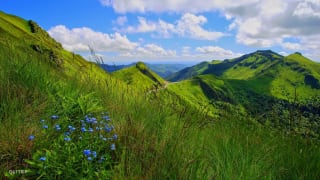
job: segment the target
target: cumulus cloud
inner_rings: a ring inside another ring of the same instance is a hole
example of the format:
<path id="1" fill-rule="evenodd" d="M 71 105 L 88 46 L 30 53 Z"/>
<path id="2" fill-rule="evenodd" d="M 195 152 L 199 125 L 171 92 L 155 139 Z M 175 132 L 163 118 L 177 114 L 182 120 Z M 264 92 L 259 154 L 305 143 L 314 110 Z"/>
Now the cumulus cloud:
<path id="1" fill-rule="evenodd" d="M 127 33 L 148 33 L 153 32 L 162 37 L 169 37 L 174 34 L 181 37 L 185 37 L 193 39 L 204 40 L 216 40 L 226 35 L 222 32 L 210 31 L 206 30 L 201 26 L 207 23 L 207 18 L 201 15 L 198 16 L 190 13 L 186 13 L 181 16 L 181 18 L 173 24 L 164 21 L 160 19 L 156 22 L 146 20 L 144 17 L 138 17 L 138 26 L 129 26 L 125 28 L 119 29 L 119 31 Z"/>
<path id="2" fill-rule="evenodd" d="M 72 51 L 82 53 L 89 53 L 89 46 L 93 48 L 97 52 L 101 54 L 109 54 L 103 56 L 109 58 L 112 56 L 112 58 L 121 58 L 125 57 L 130 58 L 151 58 L 149 59 L 158 58 L 163 58 L 165 57 L 170 58 L 170 57 L 174 58 L 176 55 L 176 51 L 172 50 L 167 50 L 160 46 L 155 44 L 148 44 L 142 45 L 139 43 L 130 41 L 127 37 L 118 33 L 111 34 L 107 34 L 99 32 L 94 31 L 91 29 L 86 27 L 69 29 L 63 25 L 58 25 L 48 30 L 48 33 L 55 39 L 62 44 L 65 49 Z M 110 57 L 110 52 L 112 54 Z"/>
<path id="3" fill-rule="evenodd" d="M 307 1 L 300 2 L 297 6 L 293 13 L 293 15 L 300 17 L 315 17 L 320 18 L 320 1 L 316 0 L 305 0 Z"/>
<path id="4" fill-rule="evenodd" d="M 227 50 L 218 46 L 203 46 L 201 47 L 197 47 L 195 50 L 198 54 L 199 52 L 198 56 L 199 56 L 216 59 L 220 59 L 233 58 L 238 57 L 242 55 L 241 53 L 236 53 L 230 50 Z"/>
<path id="5" fill-rule="evenodd" d="M 205 0 L 196 0 L 198 1 L 190 0 L 164 0 L 160 1 L 142 0 L 134 0 L 136 1 L 128 0 L 100 0 L 101 4 L 105 6 L 112 6 L 115 11 L 119 13 L 138 12 L 142 13 L 149 12 L 168 12 L 166 11 L 185 13 L 189 12 L 192 13 L 207 12 L 223 8 L 228 8 L 235 7 L 239 4 L 249 4 L 253 2 L 257 2 L 259 0 L 238 0 L 236 4 L 233 0 L 213 0 L 209 1 Z"/>
<path id="6" fill-rule="evenodd" d="M 122 32 L 133 33 L 143 33 L 156 31 L 157 27 L 157 24 L 153 22 L 148 21 L 143 17 L 138 17 L 138 19 L 139 25 L 135 27 L 131 26 L 127 27 L 121 31 L 124 31 Z"/>
<path id="7" fill-rule="evenodd" d="M 274 0 L 269 1 L 262 1 L 254 3 L 250 6 L 239 5 L 238 7 L 228 8 L 221 10 L 225 15 L 228 18 L 232 21 L 229 26 L 229 30 L 235 32 L 236 36 L 236 40 L 238 43 L 259 48 L 262 47 L 271 47 L 277 45 L 288 51 L 303 51 L 313 57 L 317 57 L 319 61 L 319 56 L 311 55 L 316 53 L 320 47 L 319 39 L 320 37 L 320 0 L 294 0 L 290 1 Z M 293 38 L 297 40 L 297 42 L 289 42 L 285 40 L 288 38 Z"/>
<path id="8" fill-rule="evenodd" d="M 94 31 L 91 29 L 86 27 L 69 29 L 63 25 L 58 25 L 48 30 L 48 33 L 55 39 L 59 42 L 62 43 L 65 48 L 71 51 L 81 52 L 85 52 L 89 50 L 87 46 L 91 46 L 95 51 L 102 52 L 123 52 L 132 50 L 136 48 L 138 44 L 130 41 L 127 37 L 120 34 L 119 33 L 109 34 Z"/>
<path id="9" fill-rule="evenodd" d="M 285 42 L 280 45 L 285 49 L 290 50 L 299 50 L 303 49 L 301 45 L 302 44 L 289 42 Z"/>
<path id="10" fill-rule="evenodd" d="M 172 50 L 166 50 L 162 47 L 158 45 L 154 44 L 145 44 L 147 45 L 137 47 L 134 51 L 129 51 L 120 55 L 120 56 L 125 57 L 129 57 L 143 59 L 147 58 L 152 59 L 157 58 L 161 59 L 162 58 L 172 58 L 176 57 L 176 51 Z"/>
<path id="11" fill-rule="evenodd" d="M 307 52 L 312 51 L 315 53 L 315 50 L 320 48 L 319 44 L 312 38 L 320 36 L 320 0 L 292 0 L 288 1 L 280 0 L 238 0 L 236 3 L 232 0 L 213 0 L 209 1 L 205 0 L 174 0 L 176 1 L 168 0 L 157 1 L 143 0 L 99 0 L 103 5 L 111 7 L 118 13 L 136 12 L 141 13 L 154 12 L 158 13 L 169 12 L 173 12 L 182 14 L 179 27 L 179 21 L 172 24 L 166 23 L 174 26 L 173 30 L 169 28 L 164 28 L 161 30 L 167 30 L 166 35 L 179 34 L 184 37 L 188 36 L 195 39 L 217 39 L 223 35 L 216 32 L 207 31 L 200 26 L 206 22 L 201 16 L 191 17 L 192 14 L 186 15 L 188 13 L 198 14 L 205 12 L 219 12 L 223 15 L 230 21 L 229 30 L 235 33 L 237 43 L 249 46 L 260 48 L 279 46 L 287 50 L 292 50 L 301 47 Z M 289 37 L 294 37 L 300 41 L 293 44 L 284 40 Z M 153 32 L 160 32 L 159 27 L 159 22 L 152 22 L 156 27 Z M 186 17 L 189 21 L 184 21 Z M 181 25 L 185 22 L 188 24 Z"/>
<path id="12" fill-rule="evenodd" d="M 128 21 L 126 16 L 121 16 L 117 18 L 115 22 L 116 24 L 120 26 L 124 26 L 127 22 Z"/>

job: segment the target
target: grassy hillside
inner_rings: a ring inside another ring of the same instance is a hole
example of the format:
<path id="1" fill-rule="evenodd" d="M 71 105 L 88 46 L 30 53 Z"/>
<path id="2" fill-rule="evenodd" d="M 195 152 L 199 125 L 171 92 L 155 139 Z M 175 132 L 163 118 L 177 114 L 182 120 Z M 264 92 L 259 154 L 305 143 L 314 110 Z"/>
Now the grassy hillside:
<path id="1" fill-rule="evenodd" d="M 146 63 L 147 67 L 160 76 L 160 77 L 165 78 L 173 74 L 173 73 L 177 72 L 186 67 L 188 66 L 184 64 L 152 64 Z M 130 63 L 132 64 L 124 65 L 116 65 L 100 64 L 100 66 L 108 72 L 112 73 L 112 72 L 120 70 L 124 68 L 130 67 L 135 65 L 137 63 Z"/>
<path id="2" fill-rule="evenodd" d="M 190 106 L 178 95 L 163 88 L 160 92 L 143 93 L 133 84 L 129 86 L 121 80 L 106 73 L 96 65 L 85 61 L 80 57 L 64 50 L 39 27 L 35 24 L 7 14 L 0 13 L 0 132 L 0 179 L 151 179 L 316 179 L 320 177 L 319 167 L 320 149 L 317 141 L 287 135 L 260 125 L 248 116 L 238 114 L 236 109 L 222 110 L 219 121 L 208 116 L 207 112 L 202 112 Z M 206 75 L 197 80 L 199 84 L 204 83 L 208 86 L 202 86 L 202 92 L 209 86 L 216 88 L 217 96 L 212 97 L 222 100 L 232 93 L 225 89 L 226 82 Z M 139 73 L 146 70 L 142 63 L 136 67 Z M 148 77 L 158 79 L 152 74 L 147 73 Z M 168 84 L 168 89 L 179 84 Z"/>
<path id="3" fill-rule="evenodd" d="M 144 63 L 140 62 L 139 62 L 134 66 L 133 66 L 116 71 L 112 73 L 113 76 L 121 80 L 122 80 L 129 85 L 134 85 L 134 86 L 144 90 L 149 89 L 155 87 L 164 85 L 165 81 L 158 75 L 150 70 Z"/>
<path id="4" fill-rule="evenodd" d="M 298 97 L 303 100 L 313 96 L 316 96 L 320 94 L 320 80 L 319 73 L 320 68 L 319 64 L 304 57 L 299 53 L 297 53 L 284 57 L 269 50 L 265 51 L 258 51 L 233 59 L 221 61 L 214 61 L 210 63 L 202 63 L 178 72 L 170 80 L 174 81 L 186 79 L 203 74 L 213 74 L 224 79 L 235 79 L 248 81 L 248 85 L 255 86 L 251 88 L 258 90 L 257 93 L 261 93 L 279 98 L 285 99 Z M 266 83 L 269 87 L 265 87 Z M 261 85 L 261 88 L 257 87 Z"/>

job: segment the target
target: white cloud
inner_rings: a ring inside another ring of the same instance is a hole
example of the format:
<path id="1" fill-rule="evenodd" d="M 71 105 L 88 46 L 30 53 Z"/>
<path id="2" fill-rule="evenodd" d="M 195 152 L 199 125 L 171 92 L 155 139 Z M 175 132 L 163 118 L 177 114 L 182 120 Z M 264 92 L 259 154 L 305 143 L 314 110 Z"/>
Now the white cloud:
<path id="1" fill-rule="evenodd" d="M 157 13 L 170 12 L 174 12 L 182 15 L 181 19 L 174 23 L 166 23 L 174 26 L 174 29 L 166 28 L 159 30 L 158 22 L 154 22 L 157 29 L 151 32 L 161 35 L 161 32 L 165 32 L 166 36 L 175 35 L 179 35 L 183 37 L 190 37 L 194 39 L 199 39 L 216 40 L 223 35 L 218 32 L 212 32 L 204 29 L 202 25 L 207 22 L 200 16 L 196 16 L 195 14 L 206 12 L 218 12 L 225 16 L 227 20 L 231 21 L 228 29 L 234 31 L 237 43 L 255 47 L 257 48 L 279 46 L 286 50 L 291 50 L 301 48 L 307 53 L 314 54 L 320 49 L 320 45 L 314 37 L 319 37 L 320 33 L 320 0 L 237 0 L 237 3 L 233 0 L 196 0 L 164 0 L 160 1 L 142 0 L 99 0 L 103 5 L 111 7 L 118 13 L 136 12 L 141 13 L 153 12 Z M 288 43 L 284 41 L 287 37 L 293 37 L 299 40 L 296 44 Z M 189 13 L 193 13 L 195 17 L 187 16 L 188 20 L 183 26 L 184 19 L 183 16 Z M 178 28 L 178 21 L 180 21 L 180 28 Z"/>
<path id="2" fill-rule="evenodd" d="M 52 27 L 48 32 L 49 34 L 63 45 L 68 50 L 80 53 L 86 57 L 90 57 L 88 45 L 94 49 L 104 60 L 104 62 L 109 63 L 115 62 L 119 63 L 124 62 L 133 62 L 138 60 L 147 61 L 159 61 L 163 60 L 172 61 L 182 61 L 180 60 L 196 62 L 207 60 L 231 58 L 243 55 L 241 54 L 232 52 L 231 50 L 227 50 L 217 46 L 207 46 L 194 48 L 187 46 L 182 47 L 178 53 L 176 49 L 166 49 L 159 45 L 153 43 L 143 44 L 143 41 L 139 42 L 132 42 L 125 36 L 118 33 L 112 34 L 107 34 L 94 31 L 91 29 L 86 27 L 69 29 L 63 25 Z"/>
<path id="3" fill-rule="evenodd" d="M 253 2 L 257 2 L 259 0 L 238 0 L 236 3 L 232 0 L 213 0 L 209 1 L 205 0 L 196 0 L 198 1 L 190 0 L 164 0 L 160 1 L 142 0 L 134 0 L 136 1 L 128 0 L 100 0 L 101 4 L 105 6 L 112 6 L 115 11 L 120 13 L 135 12 L 145 13 L 146 12 L 168 12 L 166 11 L 185 13 L 189 12 L 192 13 L 206 12 L 215 10 L 223 8 L 229 8 L 238 6 L 237 4 L 241 4 L 245 5 L 249 4 Z"/>
<path id="4" fill-rule="evenodd" d="M 197 16 L 191 13 L 187 13 L 182 15 L 182 17 L 174 24 L 169 23 L 159 19 L 158 22 L 147 21 L 144 17 L 138 17 L 138 26 L 129 26 L 125 28 L 119 29 L 119 31 L 129 33 L 149 33 L 153 32 L 162 37 L 171 37 L 171 35 L 175 34 L 181 37 L 187 37 L 192 39 L 205 40 L 216 40 L 226 35 L 221 32 L 210 31 L 203 29 L 202 25 L 207 24 L 207 18 L 201 15 Z"/>
<path id="5" fill-rule="evenodd" d="M 319 29 L 320 29 L 320 0 L 300 0 L 284 1 L 280 0 L 262 1 L 253 4 L 250 6 L 239 5 L 239 7 L 221 10 L 229 19 L 233 19 L 228 29 L 236 32 L 236 40 L 238 43 L 259 48 L 262 47 L 272 47 L 277 45 L 281 47 L 285 50 L 294 51 L 303 51 L 306 53 L 310 53 L 314 54 L 320 47 L 319 39 L 320 33 Z M 286 42 L 285 38 L 295 38 L 298 42 Z"/>
<path id="6" fill-rule="evenodd" d="M 197 56 L 204 57 L 207 59 L 222 59 L 233 58 L 238 57 L 242 55 L 241 53 L 236 53 L 230 50 L 227 50 L 222 48 L 218 46 L 205 46 L 201 47 L 197 47 L 194 51 L 198 53 Z"/>
<path id="7" fill-rule="evenodd" d="M 136 48 L 135 50 L 122 55 L 123 56 L 139 58 L 162 58 L 166 57 L 173 58 L 176 56 L 176 51 L 172 50 L 166 50 L 160 46 L 155 44 L 146 44 L 146 45 Z"/>
<path id="8" fill-rule="evenodd" d="M 315 17 L 320 18 L 320 1 L 318 0 L 306 0 L 304 1 L 299 3 L 293 13 L 294 16 L 302 17 Z"/>
<path id="9" fill-rule="evenodd" d="M 129 33 L 143 33 L 156 31 L 157 27 L 157 24 L 156 23 L 147 21 L 144 17 L 138 17 L 138 19 L 139 25 L 136 27 L 130 26 L 126 28 L 123 30 L 122 31 Z"/>
<path id="10" fill-rule="evenodd" d="M 120 34 L 119 33 L 109 34 L 93 31 L 92 29 L 85 27 L 79 28 L 69 29 L 63 25 L 58 25 L 48 30 L 48 33 L 55 39 L 59 42 L 62 43 L 65 48 L 71 51 L 84 52 L 88 51 L 88 44 L 96 51 L 101 52 L 120 52 L 129 51 L 135 49 L 138 45 L 138 44 L 130 41 L 127 37 Z"/>
<path id="11" fill-rule="evenodd" d="M 189 56 L 190 54 L 191 47 L 187 46 L 185 46 L 181 48 L 181 55 L 184 56 Z"/>
<path id="12" fill-rule="evenodd" d="M 290 50 L 299 50 L 303 49 L 301 45 L 302 44 L 289 42 L 285 42 L 280 45 L 285 49 Z"/>
<path id="13" fill-rule="evenodd" d="M 199 15 L 200 16 L 193 15 L 195 14 L 185 13 L 178 22 L 176 27 L 177 31 L 178 34 L 184 37 L 190 37 L 194 39 L 209 40 L 216 40 L 225 35 L 221 32 L 208 31 L 202 28 L 201 25 L 205 24 L 207 21 L 206 17 Z"/>
<path id="14" fill-rule="evenodd" d="M 88 45 L 101 55 L 104 54 L 104 58 L 111 59 L 135 58 L 151 59 L 172 58 L 176 56 L 176 50 L 167 50 L 160 46 L 155 44 L 148 44 L 142 45 L 136 42 L 131 42 L 127 37 L 120 34 L 119 33 L 109 34 L 93 31 L 92 29 L 85 27 L 79 28 L 69 29 L 63 25 L 59 25 L 50 29 L 48 32 L 52 37 L 62 44 L 64 48 L 68 50 L 84 54 L 88 57 L 89 49 Z"/>
<path id="15" fill-rule="evenodd" d="M 260 1 L 258 7 L 260 10 L 261 15 L 262 15 L 267 18 L 273 18 L 277 15 L 278 15 L 282 14 L 287 7 L 287 4 L 282 0 L 263 0 L 265 1 Z"/>
<path id="16" fill-rule="evenodd" d="M 290 54 L 284 51 L 282 51 L 278 53 L 283 56 L 288 56 Z"/>
<path id="17" fill-rule="evenodd" d="M 120 16 L 116 19 L 115 23 L 120 26 L 124 26 L 127 22 L 128 21 L 126 16 Z"/>

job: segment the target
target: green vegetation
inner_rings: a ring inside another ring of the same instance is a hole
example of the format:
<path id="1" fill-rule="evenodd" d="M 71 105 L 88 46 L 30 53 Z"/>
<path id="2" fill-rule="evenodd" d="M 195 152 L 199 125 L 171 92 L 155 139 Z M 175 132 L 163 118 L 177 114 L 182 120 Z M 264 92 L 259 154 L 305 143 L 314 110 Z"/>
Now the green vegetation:
<path id="1" fill-rule="evenodd" d="M 121 80 L 122 80 L 129 85 L 133 85 L 143 90 L 148 89 L 155 87 L 161 86 L 163 85 L 165 81 L 159 76 L 155 73 L 150 70 L 144 63 L 140 62 L 139 62 L 134 66 L 133 66 L 116 71 L 112 73 L 113 76 Z"/>
<path id="2" fill-rule="evenodd" d="M 239 80 L 228 80 L 209 74 L 202 75 L 177 83 L 167 84 L 142 63 L 130 68 L 121 70 L 118 74 L 108 74 L 97 65 L 85 61 L 79 56 L 64 50 L 41 29 L 34 30 L 35 24 L 7 14 L 0 13 L 0 173 L 0 179 L 159 179 L 320 179 L 320 155 L 319 142 L 308 136 L 294 136 L 286 131 L 278 131 L 272 127 L 288 122 L 294 111 L 286 112 L 288 101 L 282 104 L 284 114 L 279 124 L 272 124 L 268 121 L 263 126 L 246 108 L 252 100 L 244 97 L 256 91 L 256 97 L 272 95 L 268 85 L 273 78 L 262 77 L 261 86 L 257 78 L 251 81 Z M 145 82 L 149 86 L 160 83 L 163 87 L 156 91 L 142 91 Z M 303 107 L 311 112 L 320 109 L 315 106 L 318 101 L 305 107 L 296 103 L 298 108 Z M 307 73 L 318 79 L 317 70 Z M 290 121 L 288 129 L 293 129 L 293 121 Z M 307 125 L 300 128 L 299 131 L 307 130 Z M 307 81 L 312 84 L 314 80 L 309 77 Z M 195 102 L 203 102 L 202 107 Z M 248 88 L 239 92 L 244 87 Z"/>
<path id="3" fill-rule="evenodd" d="M 201 63 L 191 67 L 188 67 L 178 72 L 173 74 L 166 78 L 170 81 L 179 81 L 187 79 L 201 74 L 207 68 L 209 63 L 207 62 L 203 62 Z"/>

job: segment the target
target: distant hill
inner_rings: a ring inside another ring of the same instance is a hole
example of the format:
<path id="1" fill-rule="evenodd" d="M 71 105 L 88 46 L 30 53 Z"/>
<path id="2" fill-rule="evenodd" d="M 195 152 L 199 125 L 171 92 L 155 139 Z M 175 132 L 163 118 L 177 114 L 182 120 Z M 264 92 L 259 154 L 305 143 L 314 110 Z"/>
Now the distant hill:
<path id="1" fill-rule="evenodd" d="M 203 74 L 204 71 L 208 68 L 209 62 L 202 62 L 198 64 L 191 67 L 189 67 L 182 69 L 182 70 L 175 73 L 167 77 L 166 79 L 170 81 L 179 81 L 187 79 L 198 75 Z"/>
<path id="2" fill-rule="evenodd" d="M 234 80 L 245 80 L 252 84 L 259 93 L 263 93 L 269 95 L 281 98 L 287 98 L 287 96 L 292 97 L 297 95 L 301 98 L 305 98 L 319 94 L 320 88 L 320 68 L 319 64 L 305 57 L 299 53 L 295 53 L 285 57 L 269 50 L 263 51 L 260 50 L 253 53 L 247 54 L 237 58 L 220 61 L 204 62 L 188 68 L 186 68 L 176 73 L 168 78 L 169 81 L 178 81 L 190 78 L 199 75 L 212 74 L 224 79 Z"/>
<path id="3" fill-rule="evenodd" d="M 173 74 L 174 73 L 179 71 L 184 68 L 188 66 L 189 65 L 183 64 L 155 64 L 145 63 L 148 68 L 149 68 L 163 78 L 165 78 Z M 130 67 L 135 65 L 137 63 L 130 63 L 132 64 L 124 65 L 116 65 L 100 64 L 100 66 L 108 72 L 112 73 L 112 72 L 120 70 L 124 68 Z"/>
<path id="4" fill-rule="evenodd" d="M 112 73 L 112 72 L 120 70 L 124 68 L 130 67 L 135 65 L 137 63 L 130 63 L 132 64 L 124 65 L 115 65 L 103 64 L 99 64 L 103 69 L 110 73 Z"/>
<path id="5" fill-rule="evenodd" d="M 145 89 L 146 88 L 150 88 L 156 86 L 161 86 L 163 85 L 165 81 L 158 75 L 148 68 L 147 65 L 142 62 L 139 62 L 132 66 L 116 71 L 114 71 L 111 75 L 117 78 L 122 80 L 129 85 L 133 85 L 137 87 Z"/>

